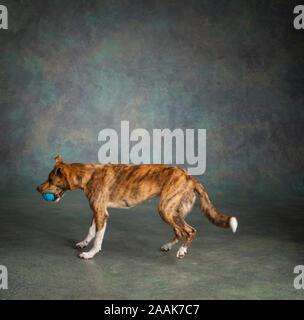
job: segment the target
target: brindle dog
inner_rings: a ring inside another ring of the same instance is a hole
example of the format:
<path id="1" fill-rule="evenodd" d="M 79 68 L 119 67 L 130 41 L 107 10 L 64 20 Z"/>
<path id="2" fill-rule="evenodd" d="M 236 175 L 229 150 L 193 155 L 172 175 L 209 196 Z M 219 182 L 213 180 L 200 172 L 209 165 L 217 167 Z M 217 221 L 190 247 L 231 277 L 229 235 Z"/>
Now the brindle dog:
<path id="1" fill-rule="evenodd" d="M 185 236 L 185 241 L 178 251 L 176 257 L 180 259 L 184 257 L 196 233 L 196 229 L 186 223 L 184 219 L 191 209 L 195 201 L 196 196 L 195 192 L 200 196 L 201 210 L 210 221 L 217 226 L 225 228 L 231 228 L 234 233 L 237 228 L 237 221 L 235 217 L 228 217 L 218 212 L 213 206 L 203 186 L 195 179 L 189 175 L 186 170 L 178 167 L 163 165 L 152 165 L 148 164 L 138 165 L 116 164 L 90 164 L 66 163 L 59 154 L 55 159 L 56 163 L 47 180 L 36 189 L 41 193 L 53 193 L 55 197 L 54 201 L 59 201 L 65 192 L 69 190 L 83 189 L 93 212 L 93 217 L 87 237 L 83 241 L 76 244 L 76 248 L 85 248 L 94 237 L 94 245 L 90 251 L 81 253 L 79 257 L 85 259 L 93 258 L 96 253 L 100 251 L 108 217 L 107 208 L 128 208 L 146 200 L 159 196 L 158 210 L 161 218 L 173 228 L 174 234 L 173 240 L 161 247 L 161 251 L 168 251 Z"/>

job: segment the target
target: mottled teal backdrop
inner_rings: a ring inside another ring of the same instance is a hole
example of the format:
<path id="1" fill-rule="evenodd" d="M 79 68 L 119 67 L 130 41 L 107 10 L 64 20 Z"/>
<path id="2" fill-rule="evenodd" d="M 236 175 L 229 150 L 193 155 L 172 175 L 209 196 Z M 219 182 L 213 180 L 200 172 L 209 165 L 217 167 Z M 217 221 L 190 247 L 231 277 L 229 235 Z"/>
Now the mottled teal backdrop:
<path id="1" fill-rule="evenodd" d="M 0 184 L 3 189 L 31 190 L 45 178 L 53 164 L 53 157 L 60 153 L 67 162 L 98 162 L 97 155 L 100 144 L 97 140 L 98 132 L 105 128 L 114 128 L 119 132 L 120 120 L 129 120 L 132 128 L 171 128 L 207 128 L 207 168 L 205 174 L 199 178 L 211 192 L 232 193 L 252 195 L 304 195 L 303 147 L 304 85 L 304 30 L 293 30 L 293 7 L 297 2 L 282 0 L 238 0 L 133 1 L 129 0 L 90 1 L 78 0 L 26 1 L 0 0 L 9 10 L 9 30 L 0 30 L 1 175 Z"/>

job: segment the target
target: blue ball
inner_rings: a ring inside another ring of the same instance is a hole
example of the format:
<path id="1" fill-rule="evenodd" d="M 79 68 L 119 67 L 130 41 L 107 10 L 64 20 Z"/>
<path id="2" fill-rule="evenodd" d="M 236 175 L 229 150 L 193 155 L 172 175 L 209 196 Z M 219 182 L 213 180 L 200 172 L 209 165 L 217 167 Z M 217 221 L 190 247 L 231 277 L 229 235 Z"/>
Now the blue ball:
<path id="1" fill-rule="evenodd" d="M 50 193 L 43 193 L 42 196 L 45 200 L 50 201 L 54 201 L 55 197 L 54 194 Z"/>

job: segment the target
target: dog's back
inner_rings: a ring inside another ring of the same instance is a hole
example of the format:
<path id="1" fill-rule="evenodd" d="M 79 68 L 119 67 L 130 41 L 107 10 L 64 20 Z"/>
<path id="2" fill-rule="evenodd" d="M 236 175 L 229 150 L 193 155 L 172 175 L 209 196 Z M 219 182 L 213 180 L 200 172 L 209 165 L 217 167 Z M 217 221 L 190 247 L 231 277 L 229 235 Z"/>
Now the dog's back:
<path id="1" fill-rule="evenodd" d="M 107 204 L 108 207 L 117 208 L 124 208 L 131 207 L 143 201 L 148 200 L 161 194 L 166 188 L 166 192 L 183 188 L 185 189 L 190 184 L 192 184 L 190 175 L 188 177 L 186 170 L 177 167 L 162 165 L 149 165 L 151 164 L 141 165 L 109 164 L 101 167 L 97 166 L 86 186 L 85 192 L 89 194 L 99 189 L 103 191 L 104 200 Z"/>

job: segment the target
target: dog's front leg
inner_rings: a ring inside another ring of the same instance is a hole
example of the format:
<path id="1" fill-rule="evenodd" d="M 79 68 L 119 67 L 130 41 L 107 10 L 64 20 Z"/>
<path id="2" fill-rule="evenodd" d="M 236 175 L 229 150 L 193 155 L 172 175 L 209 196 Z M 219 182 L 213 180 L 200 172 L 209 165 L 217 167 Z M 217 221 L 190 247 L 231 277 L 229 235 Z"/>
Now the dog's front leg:
<path id="1" fill-rule="evenodd" d="M 76 243 L 76 247 L 80 249 L 85 248 L 95 236 L 96 234 L 96 230 L 95 221 L 94 217 L 93 217 L 88 233 L 86 237 L 83 241 Z"/>
<path id="2" fill-rule="evenodd" d="M 106 227 L 106 222 L 108 218 L 108 213 L 105 207 L 102 209 L 94 210 L 94 216 L 95 228 L 96 232 L 95 237 L 94 244 L 90 251 L 81 253 L 79 257 L 83 259 L 90 259 L 94 257 L 97 252 L 101 251 L 101 248 L 105 231 Z"/>

